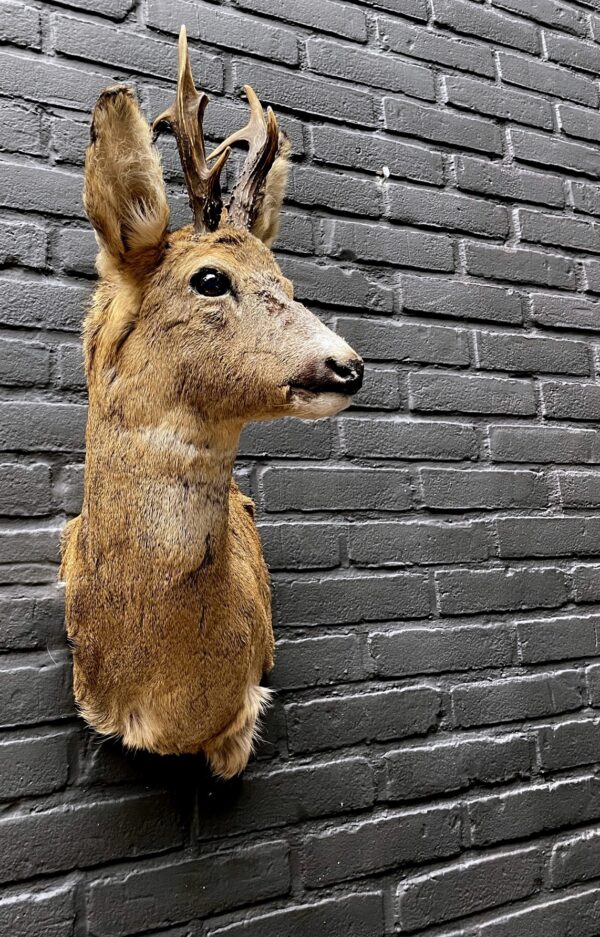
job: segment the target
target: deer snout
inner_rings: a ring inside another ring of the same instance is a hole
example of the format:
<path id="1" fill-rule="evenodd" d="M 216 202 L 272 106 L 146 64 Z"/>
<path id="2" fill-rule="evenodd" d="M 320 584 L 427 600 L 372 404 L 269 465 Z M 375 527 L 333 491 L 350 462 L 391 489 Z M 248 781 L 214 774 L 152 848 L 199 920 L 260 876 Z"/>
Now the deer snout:
<path id="1" fill-rule="evenodd" d="M 357 354 L 347 357 L 330 357 L 313 363 L 306 373 L 293 382 L 293 387 L 315 393 L 337 393 L 350 396 L 358 392 L 362 386 L 364 369 L 364 362 Z"/>

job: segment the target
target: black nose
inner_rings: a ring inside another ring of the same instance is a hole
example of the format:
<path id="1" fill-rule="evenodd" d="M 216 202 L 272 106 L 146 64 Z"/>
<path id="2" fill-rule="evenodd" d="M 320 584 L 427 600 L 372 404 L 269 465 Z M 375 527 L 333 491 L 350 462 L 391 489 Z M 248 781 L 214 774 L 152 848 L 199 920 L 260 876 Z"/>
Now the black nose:
<path id="1" fill-rule="evenodd" d="M 343 361 L 331 357 L 326 360 L 325 364 L 331 376 L 329 389 L 335 392 L 352 395 L 359 391 L 363 382 L 364 365 L 362 359 L 357 357 Z"/>

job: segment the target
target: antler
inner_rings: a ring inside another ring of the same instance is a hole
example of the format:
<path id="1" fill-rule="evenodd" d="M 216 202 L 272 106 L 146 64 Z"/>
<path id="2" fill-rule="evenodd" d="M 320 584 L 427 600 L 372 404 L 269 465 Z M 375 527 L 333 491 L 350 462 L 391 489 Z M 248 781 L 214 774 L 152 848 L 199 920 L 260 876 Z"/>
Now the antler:
<path id="1" fill-rule="evenodd" d="M 179 54 L 177 91 L 174 103 L 154 121 L 152 127 L 155 137 L 166 129 L 171 130 L 175 136 L 187 186 L 190 204 L 194 217 L 194 228 L 198 232 L 215 230 L 219 225 L 222 208 L 220 173 L 230 151 L 228 146 L 219 147 L 221 155 L 211 168 L 207 164 L 202 126 L 202 119 L 208 100 L 207 94 L 197 91 L 194 84 L 188 52 L 186 28 L 182 25 L 180 30 L 178 48 Z"/>
<path id="2" fill-rule="evenodd" d="M 209 160 L 219 157 L 215 166 L 219 165 L 224 154 L 228 152 L 231 144 L 242 140 L 248 143 L 249 151 L 232 194 L 228 209 L 229 222 L 250 229 L 255 221 L 264 193 L 266 178 L 276 158 L 279 145 L 279 132 L 277 122 L 272 109 L 268 106 L 266 119 L 261 104 L 253 89 L 249 85 L 245 85 L 244 90 L 250 106 L 250 117 L 246 126 L 232 134 L 208 155 Z"/>

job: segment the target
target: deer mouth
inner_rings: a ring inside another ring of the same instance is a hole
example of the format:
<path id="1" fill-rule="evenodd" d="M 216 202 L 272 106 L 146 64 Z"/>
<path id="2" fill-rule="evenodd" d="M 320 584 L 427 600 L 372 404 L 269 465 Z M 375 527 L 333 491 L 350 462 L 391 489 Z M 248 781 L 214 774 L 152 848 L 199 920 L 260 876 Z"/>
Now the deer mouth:
<path id="1" fill-rule="evenodd" d="M 288 384 L 287 389 L 287 400 L 290 410 L 290 414 L 306 419 L 318 419 L 334 415 L 349 406 L 352 401 L 351 395 L 325 388 L 315 388 L 297 384 Z"/>

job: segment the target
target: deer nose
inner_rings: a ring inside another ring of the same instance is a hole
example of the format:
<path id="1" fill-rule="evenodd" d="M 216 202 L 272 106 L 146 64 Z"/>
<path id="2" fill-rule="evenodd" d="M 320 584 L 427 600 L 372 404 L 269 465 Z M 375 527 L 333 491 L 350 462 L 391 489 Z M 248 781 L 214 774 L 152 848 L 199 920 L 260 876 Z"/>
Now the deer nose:
<path id="1" fill-rule="evenodd" d="M 364 364 L 361 358 L 357 356 L 343 361 L 332 357 L 326 359 L 325 365 L 331 375 L 330 380 L 331 384 L 330 389 L 344 394 L 353 395 L 359 391 L 363 382 Z"/>

